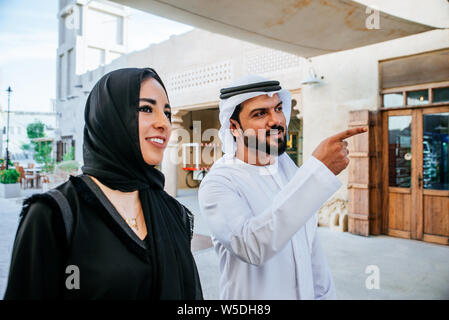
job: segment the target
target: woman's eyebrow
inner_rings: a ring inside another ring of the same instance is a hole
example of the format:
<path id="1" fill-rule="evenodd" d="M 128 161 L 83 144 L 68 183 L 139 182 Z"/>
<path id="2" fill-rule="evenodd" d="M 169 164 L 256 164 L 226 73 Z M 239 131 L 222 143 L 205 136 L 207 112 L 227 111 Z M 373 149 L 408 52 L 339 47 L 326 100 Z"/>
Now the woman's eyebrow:
<path id="1" fill-rule="evenodd" d="M 157 101 L 156 103 L 156 100 L 149 98 L 139 98 L 139 101 L 143 101 L 148 102 L 154 105 L 156 105 Z M 165 104 L 164 108 L 167 108 L 171 110 L 171 106 L 169 104 Z"/>
<path id="2" fill-rule="evenodd" d="M 139 101 L 144 101 L 150 103 L 154 105 L 156 105 L 156 100 L 149 98 L 139 98 Z"/>

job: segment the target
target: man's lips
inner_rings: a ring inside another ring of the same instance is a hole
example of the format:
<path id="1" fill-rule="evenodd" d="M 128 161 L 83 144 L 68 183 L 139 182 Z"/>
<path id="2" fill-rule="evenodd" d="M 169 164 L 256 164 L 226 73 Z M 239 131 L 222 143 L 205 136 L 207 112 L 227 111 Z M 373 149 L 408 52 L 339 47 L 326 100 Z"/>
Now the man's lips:
<path id="1" fill-rule="evenodd" d="M 267 138 L 274 139 L 284 138 L 284 132 L 283 128 L 279 128 L 281 129 L 272 129 L 268 131 L 267 132 L 266 134 Z"/>
<path id="2" fill-rule="evenodd" d="M 283 132 L 279 131 L 277 133 L 273 134 L 268 134 L 267 137 L 272 139 L 273 138 L 277 139 L 283 137 L 284 137 Z"/>

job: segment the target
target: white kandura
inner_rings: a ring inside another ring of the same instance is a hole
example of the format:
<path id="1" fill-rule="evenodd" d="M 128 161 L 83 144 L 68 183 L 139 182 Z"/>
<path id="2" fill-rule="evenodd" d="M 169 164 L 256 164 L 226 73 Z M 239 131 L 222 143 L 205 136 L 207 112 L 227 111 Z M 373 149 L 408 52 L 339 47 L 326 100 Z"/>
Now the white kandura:
<path id="1" fill-rule="evenodd" d="M 290 94 L 286 89 L 275 92 L 254 92 L 233 96 L 220 102 L 220 137 L 223 143 L 224 156 L 215 163 L 202 182 L 199 191 L 199 200 L 201 212 L 205 218 L 211 231 L 214 247 L 219 259 L 220 279 L 220 299 L 336 299 L 334 282 L 317 235 L 317 211 L 342 185 L 339 179 L 320 161 L 311 155 L 299 169 L 286 153 L 276 158 L 273 164 L 266 166 L 257 166 L 246 163 L 235 157 L 236 146 L 229 128 L 229 119 L 236 105 L 246 100 L 259 95 L 277 93 L 283 102 L 283 111 L 288 122 L 290 115 Z M 268 80 L 257 76 L 248 76 L 231 85 L 235 86 Z"/>

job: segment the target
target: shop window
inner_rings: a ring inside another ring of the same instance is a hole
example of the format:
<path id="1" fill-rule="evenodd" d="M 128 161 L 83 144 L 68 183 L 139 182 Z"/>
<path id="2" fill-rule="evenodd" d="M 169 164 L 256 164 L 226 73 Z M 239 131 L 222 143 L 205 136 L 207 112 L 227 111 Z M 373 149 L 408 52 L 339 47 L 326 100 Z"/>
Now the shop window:
<path id="1" fill-rule="evenodd" d="M 403 93 L 390 93 L 388 94 L 384 94 L 383 97 L 383 106 L 386 107 L 395 107 L 402 106 L 403 104 Z"/>
<path id="2" fill-rule="evenodd" d="M 407 92 L 407 105 L 419 105 L 428 104 L 429 102 L 428 90 L 427 89 L 425 90 L 411 91 Z"/>
<path id="3" fill-rule="evenodd" d="M 449 102 L 449 87 L 444 87 L 446 88 L 437 88 L 433 89 L 433 101 L 434 103 L 445 102 Z"/>

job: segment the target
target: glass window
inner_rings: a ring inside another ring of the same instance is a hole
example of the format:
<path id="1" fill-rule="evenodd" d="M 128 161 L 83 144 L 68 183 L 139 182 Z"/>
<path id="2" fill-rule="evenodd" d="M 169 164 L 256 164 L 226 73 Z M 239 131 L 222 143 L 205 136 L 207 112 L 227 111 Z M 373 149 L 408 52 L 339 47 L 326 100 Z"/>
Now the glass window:
<path id="1" fill-rule="evenodd" d="M 413 91 L 407 92 L 407 105 L 418 105 L 429 104 L 428 91 L 427 89 L 425 90 Z"/>
<path id="2" fill-rule="evenodd" d="M 449 113 L 439 113 L 437 114 L 425 114 L 423 120 L 423 129 L 424 133 L 423 138 L 423 185 L 424 189 L 449 190 L 449 155 L 448 151 L 449 137 Z"/>
<path id="3" fill-rule="evenodd" d="M 384 94 L 383 97 L 383 106 L 386 107 L 393 107 L 402 106 L 404 105 L 403 98 L 403 94 L 401 93 L 391 93 L 389 94 Z"/>
<path id="4" fill-rule="evenodd" d="M 441 88 L 433 89 L 433 101 L 434 103 L 443 102 L 449 102 L 449 87 L 445 87 L 447 88 Z"/>
<path id="5" fill-rule="evenodd" d="M 389 186 L 396 187 L 410 188 L 411 182 L 411 125 L 412 117 L 408 115 L 406 116 L 390 116 L 388 120 L 389 139 Z"/>

